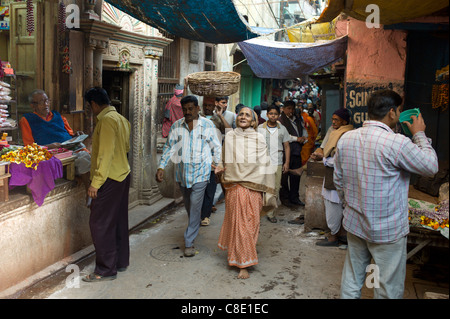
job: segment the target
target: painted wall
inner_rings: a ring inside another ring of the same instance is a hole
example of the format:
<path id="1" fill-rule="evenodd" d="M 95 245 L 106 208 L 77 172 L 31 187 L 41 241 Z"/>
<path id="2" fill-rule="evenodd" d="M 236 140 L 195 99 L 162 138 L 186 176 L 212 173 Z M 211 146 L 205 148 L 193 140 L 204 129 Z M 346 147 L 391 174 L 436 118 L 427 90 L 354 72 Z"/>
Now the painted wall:
<path id="1" fill-rule="evenodd" d="M 371 93 L 380 89 L 391 89 L 404 96 L 404 84 L 406 64 L 406 44 L 407 32 L 398 30 L 385 30 L 382 28 L 367 28 L 364 22 L 350 18 L 346 20 L 348 36 L 347 62 L 345 80 L 345 104 L 353 113 L 353 117 L 355 126 L 361 126 L 363 121 L 367 119 L 367 100 Z M 339 27 L 340 32 L 345 28 Z"/>
<path id="2" fill-rule="evenodd" d="M 9 209 L 9 205 L 14 206 L 13 197 L 9 203 L 2 203 L 0 215 L 0 270 L 0 292 L 26 279 L 47 267 L 84 248 L 92 243 L 89 227 L 89 209 L 85 207 L 85 189 L 81 186 L 75 187 L 68 183 L 63 187 L 58 187 L 48 194 L 43 205 L 39 207 L 27 196 L 25 197 L 28 202 L 14 209 Z"/>

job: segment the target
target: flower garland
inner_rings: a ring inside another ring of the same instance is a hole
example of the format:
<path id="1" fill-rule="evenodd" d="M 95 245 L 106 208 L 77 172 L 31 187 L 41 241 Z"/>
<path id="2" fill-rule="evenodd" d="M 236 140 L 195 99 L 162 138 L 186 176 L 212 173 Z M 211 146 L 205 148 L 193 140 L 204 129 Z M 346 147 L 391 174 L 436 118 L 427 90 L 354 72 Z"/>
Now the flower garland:
<path id="1" fill-rule="evenodd" d="M 23 163 L 27 168 L 31 168 L 37 170 L 38 165 L 42 161 L 49 160 L 52 156 L 47 149 L 40 146 L 35 143 L 31 145 L 24 146 L 24 147 L 14 151 L 10 151 L 7 153 L 1 156 L 1 159 L 5 161 L 10 161 L 8 162 L 19 164 Z"/>
<path id="2" fill-rule="evenodd" d="M 30 35 L 35 31 L 34 20 L 34 12 L 33 1 L 31 0 L 27 0 L 26 8 L 27 12 L 26 23 L 27 21 L 27 31 L 29 34 Z"/>
<path id="3" fill-rule="evenodd" d="M 417 224 L 430 227 L 435 230 L 437 230 L 440 228 L 449 228 L 449 199 L 441 201 L 441 203 L 435 207 L 434 211 L 424 209 L 409 207 L 409 215 L 408 219 L 412 225 Z"/>

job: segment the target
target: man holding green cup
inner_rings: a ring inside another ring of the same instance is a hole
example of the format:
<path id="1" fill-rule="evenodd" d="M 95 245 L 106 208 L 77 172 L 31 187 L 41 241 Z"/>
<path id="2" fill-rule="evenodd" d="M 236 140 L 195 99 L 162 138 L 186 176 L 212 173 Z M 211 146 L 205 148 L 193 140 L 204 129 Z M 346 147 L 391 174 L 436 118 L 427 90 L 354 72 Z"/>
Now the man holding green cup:
<path id="1" fill-rule="evenodd" d="M 410 116 L 411 121 L 402 122 L 411 134 L 412 138 L 393 132 L 401 119 L 403 100 L 397 93 L 391 90 L 380 90 L 372 94 L 368 101 L 368 110 L 369 120 L 364 122 L 362 127 L 345 133 L 339 140 L 334 160 L 334 184 L 344 206 L 343 217 L 343 226 L 347 233 L 348 248 L 342 275 L 341 290 L 341 298 L 360 298 L 368 267 L 373 259 L 375 268 L 374 279 L 378 286 L 374 286 L 374 298 L 388 298 L 397 299 L 403 297 L 406 271 L 407 243 L 407 236 L 409 232 L 408 211 L 408 192 L 411 173 L 426 176 L 432 176 L 438 172 L 438 160 L 436 154 L 424 132 L 426 126 L 421 114 Z"/>

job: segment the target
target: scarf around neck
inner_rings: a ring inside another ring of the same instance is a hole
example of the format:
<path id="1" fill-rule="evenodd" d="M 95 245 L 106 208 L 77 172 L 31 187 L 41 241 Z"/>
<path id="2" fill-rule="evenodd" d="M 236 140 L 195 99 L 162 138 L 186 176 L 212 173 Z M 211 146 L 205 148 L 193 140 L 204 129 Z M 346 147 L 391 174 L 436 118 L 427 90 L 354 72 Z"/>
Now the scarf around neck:
<path id="1" fill-rule="evenodd" d="M 343 134 L 353 129 L 353 125 L 349 124 L 350 125 L 344 125 L 342 126 L 338 129 L 331 132 L 328 140 L 325 146 L 323 151 L 324 155 L 325 158 L 334 155 L 335 149 L 340 138 Z"/>
<path id="2" fill-rule="evenodd" d="M 244 187 L 263 193 L 264 206 L 271 206 L 276 207 L 275 186 L 275 173 L 276 167 L 270 165 L 270 157 L 268 153 L 265 139 L 263 135 L 252 128 L 248 128 L 244 130 L 241 128 L 237 128 L 226 134 L 224 144 L 222 150 L 222 164 L 225 169 L 224 173 L 221 178 L 222 183 L 237 183 Z"/>

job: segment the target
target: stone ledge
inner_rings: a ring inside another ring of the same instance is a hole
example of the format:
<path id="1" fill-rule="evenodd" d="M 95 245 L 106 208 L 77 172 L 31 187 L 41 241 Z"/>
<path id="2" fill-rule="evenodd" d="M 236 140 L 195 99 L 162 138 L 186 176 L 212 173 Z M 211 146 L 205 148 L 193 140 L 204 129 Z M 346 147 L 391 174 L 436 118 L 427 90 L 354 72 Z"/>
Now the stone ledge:
<path id="1" fill-rule="evenodd" d="M 9 201 L 0 203 L 0 221 L 1 221 L 11 216 L 9 216 L 12 212 L 16 212 L 22 213 L 25 211 L 34 209 L 38 207 L 38 206 L 34 201 L 31 194 L 26 191 L 26 186 L 16 186 L 10 193 L 10 197 Z M 63 196 L 66 196 L 68 192 L 78 187 L 76 181 L 70 181 L 63 179 L 56 179 L 55 182 L 55 188 L 47 194 L 43 205 L 53 201 L 59 199 Z"/>

